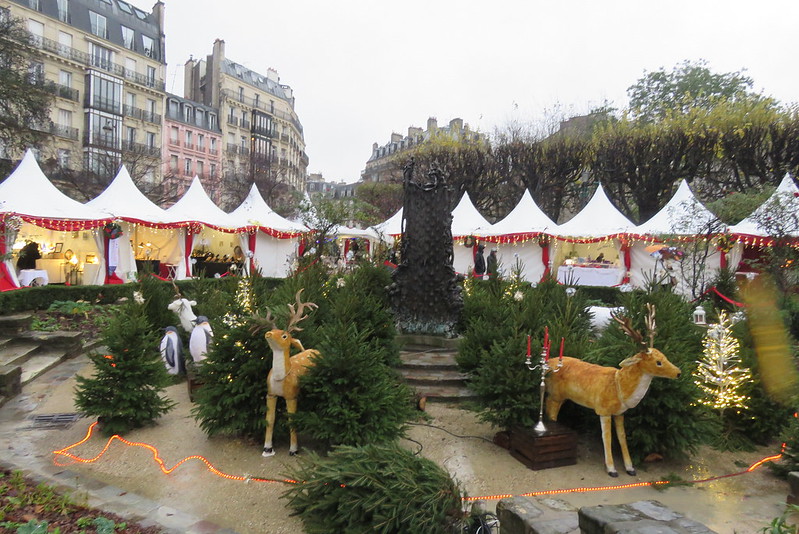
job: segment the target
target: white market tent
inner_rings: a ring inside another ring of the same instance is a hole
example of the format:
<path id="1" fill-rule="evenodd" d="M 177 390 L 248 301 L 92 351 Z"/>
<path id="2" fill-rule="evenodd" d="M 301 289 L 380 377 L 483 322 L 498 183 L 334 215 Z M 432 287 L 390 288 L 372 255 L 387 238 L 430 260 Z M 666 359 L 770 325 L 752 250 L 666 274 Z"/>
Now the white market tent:
<path id="1" fill-rule="evenodd" d="M 98 229 L 111 220 L 107 214 L 95 208 L 85 206 L 60 192 L 42 172 L 32 151 L 28 150 L 16 168 L 0 185 L 0 237 L 4 237 L 0 243 L 0 255 L 5 254 L 8 248 L 12 248 L 17 237 L 36 241 L 45 253 L 59 244 L 63 250 L 72 250 L 75 258 L 82 259 L 87 255 L 104 256 L 102 232 Z M 66 261 L 63 255 L 59 258 L 44 258 L 37 261 L 37 269 L 47 270 L 49 281 L 62 281 L 65 271 Z M 19 282 L 11 261 L 0 262 L 0 288 L 19 287 Z M 49 276 L 51 268 L 54 276 Z"/>
<path id="2" fill-rule="evenodd" d="M 644 249 L 651 243 L 667 241 L 671 238 L 683 238 L 691 236 L 704 236 L 721 232 L 723 225 L 714 214 L 699 202 L 691 190 L 686 180 L 682 180 L 673 196 L 663 208 L 651 218 L 637 227 L 634 232 L 639 239 L 631 247 L 631 260 L 632 266 L 630 270 L 631 284 L 637 287 L 643 287 L 646 283 L 647 278 L 659 277 L 663 274 L 662 265 L 652 254 Z M 704 261 L 705 268 L 695 273 L 693 269 L 683 269 L 684 275 L 702 278 L 694 281 L 703 286 L 714 277 L 722 262 L 734 266 L 740 262 L 742 247 L 736 246 L 728 253 L 721 253 L 717 250 L 710 253 Z M 679 275 L 677 291 L 684 294 L 689 293 L 691 283 Z M 690 247 L 680 247 L 688 254 L 682 261 L 687 265 L 690 260 Z"/>
<path id="3" fill-rule="evenodd" d="M 241 238 L 241 248 L 250 259 L 248 267 L 251 272 L 259 271 L 263 276 L 282 277 L 289 271 L 292 259 L 296 253 L 297 243 L 295 238 L 306 232 L 307 228 L 303 225 L 284 218 L 272 210 L 262 197 L 254 183 L 247 196 L 237 208 L 228 215 L 238 227 L 247 231 Z"/>
<path id="4" fill-rule="evenodd" d="M 539 238 L 543 234 L 550 234 L 557 225 L 540 209 L 527 189 L 516 206 L 507 216 L 490 227 L 483 235 L 488 239 L 495 242 L 499 261 L 506 274 L 510 273 L 515 268 L 517 261 L 520 262 L 522 278 L 528 281 L 537 283 L 549 269 L 549 250 L 539 246 Z"/>
<path id="5" fill-rule="evenodd" d="M 799 191 L 790 174 L 786 174 L 773 194 L 760 206 L 747 217 L 737 224 L 729 227 L 728 231 L 732 234 L 740 237 L 743 242 L 754 243 L 753 237 L 761 238 L 769 237 L 769 230 L 763 227 L 760 221 L 764 220 L 767 213 L 773 213 L 779 204 L 781 210 L 786 209 L 795 213 L 799 213 Z M 799 233 L 790 230 L 786 233 L 795 237 L 799 237 Z M 762 245 L 764 240 L 758 240 Z"/>
<path id="6" fill-rule="evenodd" d="M 459 203 L 452 212 L 452 219 L 451 230 L 453 242 L 453 267 L 456 272 L 465 274 L 474 268 L 474 248 L 463 246 L 464 239 L 470 236 L 481 236 L 490 229 L 491 225 L 479 212 L 472 202 L 467 192 L 465 192 Z"/>
<path id="7" fill-rule="evenodd" d="M 401 207 L 397 212 L 384 222 L 375 225 L 371 227 L 380 238 L 389 243 L 402 234 L 402 224 L 403 210 Z"/>
<path id="8" fill-rule="evenodd" d="M 610 201 L 600 183 L 594 194 L 586 206 L 570 220 L 555 228 L 552 233 L 557 239 L 552 256 L 552 266 L 557 269 L 557 279 L 584 285 L 595 285 L 616 286 L 626 281 L 626 274 L 630 267 L 629 248 L 625 246 L 625 236 L 634 230 L 635 225 L 620 212 Z M 597 268 L 588 260 L 597 258 L 601 254 L 613 263 L 612 268 Z M 565 262 L 575 264 L 561 265 Z"/>
<path id="9" fill-rule="evenodd" d="M 180 228 L 175 228 L 165 210 L 161 208 L 147 198 L 134 183 L 126 168 L 122 166 L 111 184 L 98 196 L 86 203 L 86 206 L 94 207 L 106 213 L 122 225 L 124 239 L 120 241 L 117 267 L 116 271 L 125 282 L 134 279 L 137 272 L 136 259 L 152 258 L 166 264 L 177 265 L 182 259 L 179 244 L 185 232 Z M 153 258 L 152 252 L 156 250 L 158 251 Z"/>
<path id="10" fill-rule="evenodd" d="M 247 240 L 246 236 L 234 235 L 247 229 L 238 228 L 238 220 L 222 210 L 212 201 L 203 188 L 199 178 L 195 176 L 189 188 L 181 198 L 165 211 L 173 224 L 186 227 L 185 239 L 179 241 L 181 256 L 185 260 L 178 262 L 175 276 L 178 280 L 193 276 L 191 255 L 194 248 L 234 256 L 235 247 L 239 246 L 243 249 L 241 242 Z"/>

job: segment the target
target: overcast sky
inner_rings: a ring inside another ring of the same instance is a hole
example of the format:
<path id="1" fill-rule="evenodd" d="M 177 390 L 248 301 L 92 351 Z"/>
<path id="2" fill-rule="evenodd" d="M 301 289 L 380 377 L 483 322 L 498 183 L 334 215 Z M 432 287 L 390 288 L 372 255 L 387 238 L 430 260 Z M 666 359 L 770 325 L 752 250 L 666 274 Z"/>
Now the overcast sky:
<path id="1" fill-rule="evenodd" d="M 626 89 L 647 71 L 670 68 L 685 60 L 707 60 L 712 71 L 719 73 L 743 70 L 755 81 L 755 89 L 787 103 L 799 101 L 796 22 L 799 18 L 799 2 L 792 0 L 549 0 L 476 1 L 468 0 L 282 0 L 164 0 L 166 21 L 167 91 L 183 95 L 183 65 L 190 56 L 205 58 L 217 37 L 226 41 L 226 57 L 264 75 L 271 66 L 294 91 L 297 112 L 304 129 L 310 172 L 321 172 L 328 181 L 356 182 L 371 153 L 372 143 L 386 144 L 392 132 L 406 134 L 409 126 L 425 127 L 428 117 L 437 117 L 440 126 L 457 117 L 486 134 L 511 122 L 538 123 L 558 109 L 567 114 L 582 114 L 607 100 L 618 107 L 627 106 Z M 144 0 L 132 0 L 135 5 L 150 12 L 153 5 Z"/>

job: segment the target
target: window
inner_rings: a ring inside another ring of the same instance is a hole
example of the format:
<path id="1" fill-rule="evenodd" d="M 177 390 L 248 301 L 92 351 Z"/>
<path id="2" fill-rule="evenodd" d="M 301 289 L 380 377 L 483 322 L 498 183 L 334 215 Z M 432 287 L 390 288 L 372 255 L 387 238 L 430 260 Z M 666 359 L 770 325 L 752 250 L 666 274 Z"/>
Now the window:
<path id="1" fill-rule="evenodd" d="M 246 149 L 247 147 L 247 137 L 245 136 L 241 136 L 240 141 L 240 145 L 242 149 Z"/>
<path id="2" fill-rule="evenodd" d="M 41 40 L 44 36 L 44 24 L 35 20 L 29 19 L 28 22 L 28 29 L 31 34 L 36 38 L 37 42 L 41 42 Z"/>
<path id="3" fill-rule="evenodd" d="M 150 122 L 155 122 L 156 106 L 156 101 L 152 99 L 148 99 L 147 102 L 147 107 L 146 111 L 148 112 L 150 118 Z"/>
<path id="4" fill-rule="evenodd" d="M 131 145 L 136 142 L 136 129 L 132 127 L 126 127 L 125 140 Z"/>
<path id="5" fill-rule="evenodd" d="M 58 125 L 68 127 L 72 127 L 72 111 L 68 110 L 60 109 L 58 111 Z"/>
<path id="6" fill-rule="evenodd" d="M 173 144 L 179 144 L 179 128 L 177 127 L 171 127 L 170 132 L 170 142 Z"/>
<path id="7" fill-rule="evenodd" d="M 209 166 L 209 175 L 212 179 L 213 178 L 216 176 L 216 164 L 212 163 Z"/>
<path id="8" fill-rule="evenodd" d="M 58 163 L 61 168 L 69 168 L 70 164 L 70 151 L 67 149 L 58 149 Z"/>
<path id="9" fill-rule="evenodd" d="M 210 140 L 210 149 L 211 153 L 216 153 L 217 149 L 217 139 L 213 137 L 211 137 Z"/>
<path id="10" fill-rule="evenodd" d="M 185 134 L 185 146 L 189 148 L 193 148 L 193 133 L 190 131 L 186 131 Z"/>
<path id="11" fill-rule="evenodd" d="M 170 158 L 170 170 L 176 173 L 177 173 L 179 165 L 178 155 L 171 155 Z"/>
<path id="12" fill-rule="evenodd" d="M 201 176 L 203 175 L 204 169 L 204 162 L 202 161 L 197 161 L 196 164 L 196 173 Z"/>
<path id="13" fill-rule="evenodd" d="M 196 109 L 195 112 L 195 124 L 200 127 L 204 126 L 205 122 L 204 120 L 205 118 L 205 111 L 201 109 Z"/>
<path id="14" fill-rule="evenodd" d="M 134 93 L 128 92 L 126 94 L 126 104 L 131 110 L 136 107 L 136 96 Z"/>
<path id="15" fill-rule="evenodd" d="M 29 0 L 29 5 L 31 9 L 41 12 L 42 10 L 41 4 L 41 0 Z"/>
<path id="16" fill-rule="evenodd" d="M 244 97 L 244 89 L 243 87 L 239 87 L 239 101 L 242 101 L 243 103 Z"/>
<path id="17" fill-rule="evenodd" d="M 89 87 L 87 89 L 92 96 L 91 102 L 91 106 L 112 113 L 120 113 L 122 101 L 122 85 L 121 80 L 100 75 L 89 75 L 87 78 Z"/>
<path id="18" fill-rule="evenodd" d="M 134 43 L 135 34 L 134 30 L 123 25 L 121 25 L 123 45 L 128 49 L 135 50 Z"/>
<path id="19" fill-rule="evenodd" d="M 235 146 L 235 135 L 231 132 L 229 132 L 228 135 L 228 143 L 231 145 Z"/>
<path id="20" fill-rule="evenodd" d="M 255 107 L 257 107 L 259 106 L 260 96 L 261 95 L 257 94 L 255 96 L 254 103 Z"/>
<path id="21" fill-rule="evenodd" d="M 156 145 L 156 134 L 153 132 L 146 132 L 145 135 L 145 141 L 147 148 L 152 149 L 154 149 Z"/>
<path id="22" fill-rule="evenodd" d="M 72 17 L 69 16 L 69 0 L 57 0 L 58 8 L 58 20 L 65 22 L 72 22 Z"/>
<path id="23" fill-rule="evenodd" d="M 61 70 L 59 73 L 59 84 L 65 87 L 72 88 L 72 73 L 68 71 Z"/>
<path id="24" fill-rule="evenodd" d="M 72 35 L 63 31 L 59 31 L 58 36 L 58 53 L 61 54 L 66 55 L 71 52 L 73 40 L 72 39 Z"/>
<path id="25" fill-rule="evenodd" d="M 192 170 L 192 160 L 188 158 L 187 157 L 184 161 L 184 175 L 191 176 Z"/>
<path id="26" fill-rule="evenodd" d="M 130 6 L 126 3 L 120 0 L 118 0 L 117 3 L 120 9 L 121 10 L 126 13 L 130 15 L 132 15 L 133 14 Z"/>
<path id="27" fill-rule="evenodd" d="M 208 118 L 208 128 L 214 130 L 218 129 L 217 128 L 217 117 L 214 113 L 209 113 Z"/>
<path id="28" fill-rule="evenodd" d="M 44 84 L 44 64 L 40 62 L 32 62 L 29 64 L 28 75 L 28 79 L 29 83 L 34 84 Z"/>
<path id="29" fill-rule="evenodd" d="M 144 50 L 144 55 L 151 58 L 157 58 L 155 47 L 153 39 L 145 35 L 142 35 L 142 38 Z"/>
<path id="30" fill-rule="evenodd" d="M 198 150 L 203 151 L 205 150 L 205 136 L 202 134 L 198 134 L 197 139 L 197 146 Z"/>
<path id="31" fill-rule="evenodd" d="M 90 10 L 89 12 L 91 27 L 91 32 L 95 35 L 104 39 L 108 39 L 107 26 L 107 22 L 105 17 L 101 15 Z"/>
<path id="32" fill-rule="evenodd" d="M 168 115 L 172 118 L 179 118 L 179 102 L 175 100 L 171 99 L 168 102 Z"/>
<path id="33" fill-rule="evenodd" d="M 125 61 L 125 67 L 127 71 L 126 76 L 130 76 L 129 77 L 137 72 L 137 67 L 136 60 L 131 58 L 126 58 Z"/>
<path id="34" fill-rule="evenodd" d="M 151 66 L 147 66 L 147 85 L 151 87 L 155 85 L 156 74 L 156 70 L 155 68 Z"/>
<path id="35" fill-rule="evenodd" d="M 90 43 L 90 48 L 91 62 L 92 66 L 101 68 L 107 70 L 111 70 L 113 67 L 113 54 L 112 50 L 94 43 Z"/>

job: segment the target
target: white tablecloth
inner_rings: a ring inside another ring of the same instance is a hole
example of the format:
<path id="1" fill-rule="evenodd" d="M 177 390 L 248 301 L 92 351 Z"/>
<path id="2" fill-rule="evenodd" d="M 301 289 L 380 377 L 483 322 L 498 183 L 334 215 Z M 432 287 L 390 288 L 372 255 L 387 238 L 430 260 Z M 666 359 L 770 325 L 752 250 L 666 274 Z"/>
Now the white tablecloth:
<path id="1" fill-rule="evenodd" d="M 623 278 L 624 270 L 617 268 L 601 268 L 570 266 L 560 266 L 558 269 L 558 281 L 562 283 L 572 283 L 576 285 L 593 286 L 614 286 L 620 284 Z"/>
<path id="2" fill-rule="evenodd" d="M 18 278 L 21 286 L 27 286 L 36 285 L 40 286 L 47 285 L 49 282 L 48 272 L 43 269 L 24 269 L 19 272 Z"/>

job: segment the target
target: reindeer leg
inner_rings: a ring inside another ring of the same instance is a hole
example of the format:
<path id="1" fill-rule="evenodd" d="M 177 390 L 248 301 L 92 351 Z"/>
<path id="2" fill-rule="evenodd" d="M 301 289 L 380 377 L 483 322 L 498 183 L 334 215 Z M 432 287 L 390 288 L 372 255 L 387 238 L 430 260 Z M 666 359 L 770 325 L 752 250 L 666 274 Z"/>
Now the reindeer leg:
<path id="1" fill-rule="evenodd" d="M 602 436 L 604 448 L 604 453 L 606 470 L 611 477 L 618 477 L 618 474 L 615 468 L 612 451 L 612 443 L 611 416 L 603 415 L 600 418 L 602 432 Z"/>
<path id="2" fill-rule="evenodd" d="M 270 457 L 275 455 L 272 441 L 274 428 L 276 407 L 277 397 L 273 395 L 267 395 L 267 407 L 266 420 L 267 424 L 264 447 L 262 456 L 266 457 Z"/>
<path id="3" fill-rule="evenodd" d="M 290 447 L 289 454 L 294 457 L 298 452 L 298 448 L 296 431 L 294 425 L 290 423 Z M 297 407 L 297 399 L 286 399 L 287 412 L 290 416 L 296 413 Z"/>
<path id="4" fill-rule="evenodd" d="M 615 424 L 616 432 L 620 444 L 626 471 L 629 475 L 634 476 L 636 475 L 636 471 L 633 467 L 627 444 L 624 426 L 624 415 L 615 415 L 613 418 Z"/>

